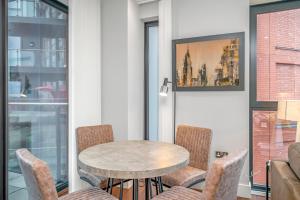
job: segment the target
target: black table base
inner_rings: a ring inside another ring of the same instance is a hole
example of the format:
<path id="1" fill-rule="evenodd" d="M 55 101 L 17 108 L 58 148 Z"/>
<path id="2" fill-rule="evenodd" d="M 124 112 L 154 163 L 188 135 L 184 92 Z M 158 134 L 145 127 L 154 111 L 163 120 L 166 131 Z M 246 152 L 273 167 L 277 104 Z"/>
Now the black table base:
<path id="1" fill-rule="evenodd" d="M 152 180 L 154 183 L 156 191 L 156 195 L 163 192 L 163 186 L 162 182 L 161 177 L 157 177 L 153 179 L 149 178 L 146 178 L 145 181 L 145 200 L 151 200 L 149 199 L 153 198 L 152 185 Z M 132 193 L 133 191 L 132 197 L 133 195 L 133 200 L 138 200 L 139 190 L 139 183 L 138 179 L 133 179 L 133 188 Z M 112 189 L 114 185 L 114 183 L 113 185 L 114 180 L 113 178 L 109 178 L 108 181 L 108 186 L 106 189 L 107 192 L 111 194 L 112 194 Z M 120 190 L 119 199 L 122 200 L 123 198 L 123 192 L 124 184 L 124 180 L 121 180 L 120 186 Z"/>

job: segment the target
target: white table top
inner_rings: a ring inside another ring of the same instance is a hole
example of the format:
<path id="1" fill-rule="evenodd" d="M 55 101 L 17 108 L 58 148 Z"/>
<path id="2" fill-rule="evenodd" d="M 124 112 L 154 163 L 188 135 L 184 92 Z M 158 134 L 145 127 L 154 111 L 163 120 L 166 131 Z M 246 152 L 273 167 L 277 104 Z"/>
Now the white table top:
<path id="1" fill-rule="evenodd" d="M 184 148 L 180 146 L 168 143 L 145 141 L 121 141 L 119 142 L 114 142 L 97 145 L 86 149 L 79 154 L 78 160 L 78 164 L 81 169 L 98 176 L 122 179 L 139 179 L 157 177 L 165 175 L 175 171 L 188 165 L 189 161 L 189 152 Z"/>

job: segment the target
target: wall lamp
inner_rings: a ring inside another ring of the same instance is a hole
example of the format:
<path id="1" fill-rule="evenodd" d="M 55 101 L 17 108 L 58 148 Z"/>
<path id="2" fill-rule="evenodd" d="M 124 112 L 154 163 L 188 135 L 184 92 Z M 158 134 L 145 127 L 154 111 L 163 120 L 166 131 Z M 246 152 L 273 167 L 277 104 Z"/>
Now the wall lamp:
<path id="1" fill-rule="evenodd" d="M 169 81 L 168 78 L 164 78 L 164 80 L 163 84 L 160 89 L 160 96 L 167 96 L 168 94 L 167 95 L 168 91 L 168 84 L 172 84 L 173 83 Z"/>

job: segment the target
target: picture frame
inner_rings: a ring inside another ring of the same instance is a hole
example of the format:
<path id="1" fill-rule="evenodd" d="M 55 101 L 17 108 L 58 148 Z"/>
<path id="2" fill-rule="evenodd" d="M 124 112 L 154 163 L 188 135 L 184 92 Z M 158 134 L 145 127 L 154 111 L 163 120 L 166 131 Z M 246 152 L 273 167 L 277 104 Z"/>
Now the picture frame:
<path id="1" fill-rule="evenodd" d="M 196 37 L 191 38 L 177 39 L 172 41 L 172 74 L 173 86 L 173 90 L 180 91 L 244 91 L 245 51 L 245 32 L 238 32 L 236 33 L 232 33 L 216 35 Z"/>

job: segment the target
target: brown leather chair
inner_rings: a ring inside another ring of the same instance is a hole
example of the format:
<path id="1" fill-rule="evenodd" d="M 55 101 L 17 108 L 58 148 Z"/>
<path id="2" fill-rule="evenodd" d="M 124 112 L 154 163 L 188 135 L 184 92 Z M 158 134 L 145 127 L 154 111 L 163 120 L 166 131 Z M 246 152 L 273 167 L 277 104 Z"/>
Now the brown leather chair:
<path id="1" fill-rule="evenodd" d="M 93 200 L 117 200 L 117 199 L 99 188 L 94 187 L 82 190 L 72 193 L 66 195 L 59 198 L 56 189 L 53 178 L 49 168 L 45 162 L 39 159 L 32 154 L 26 149 L 18 149 L 16 153 L 25 181 L 27 188 L 29 200 L 74 200 L 78 199 Z"/>
<path id="2" fill-rule="evenodd" d="M 76 133 L 77 149 L 77 153 L 79 156 L 79 153 L 88 148 L 95 145 L 107 143 L 112 142 L 114 141 L 113 134 L 113 130 L 111 125 L 97 125 L 95 126 L 89 126 L 81 127 L 77 128 Z M 107 188 L 107 184 L 108 180 L 106 177 L 100 177 L 89 173 L 78 167 L 78 173 L 81 179 L 87 182 L 91 185 L 95 187 L 101 187 L 102 189 Z M 114 180 L 114 184 L 120 183 L 120 180 Z"/>
<path id="3" fill-rule="evenodd" d="M 212 131 L 206 128 L 194 127 L 185 125 L 181 125 L 177 127 L 176 141 L 175 143 L 187 149 L 190 153 L 190 162 L 189 166 L 162 177 L 163 184 L 170 187 L 177 186 L 190 187 L 200 182 L 205 180 L 206 172 L 208 168 L 208 161 L 211 143 L 212 137 Z"/>
<path id="4" fill-rule="evenodd" d="M 292 200 L 300 200 L 300 142 L 293 144 L 289 146 L 288 151 L 288 161 L 283 161 L 275 160 L 271 161 L 271 200 L 281 200 L 285 199 Z"/>
<path id="5" fill-rule="evenodd" d="M 207 174 L 205 186 L 203 192 L 199 192 L 191 189 L 179 186 L 175 186 L 168 190 L 153 198 L 153 200 L 237 200 L 237 192 L 240 176 L 247 154 L 247 149 L 237 153 L 234 153 L 214 161 Z"/>

